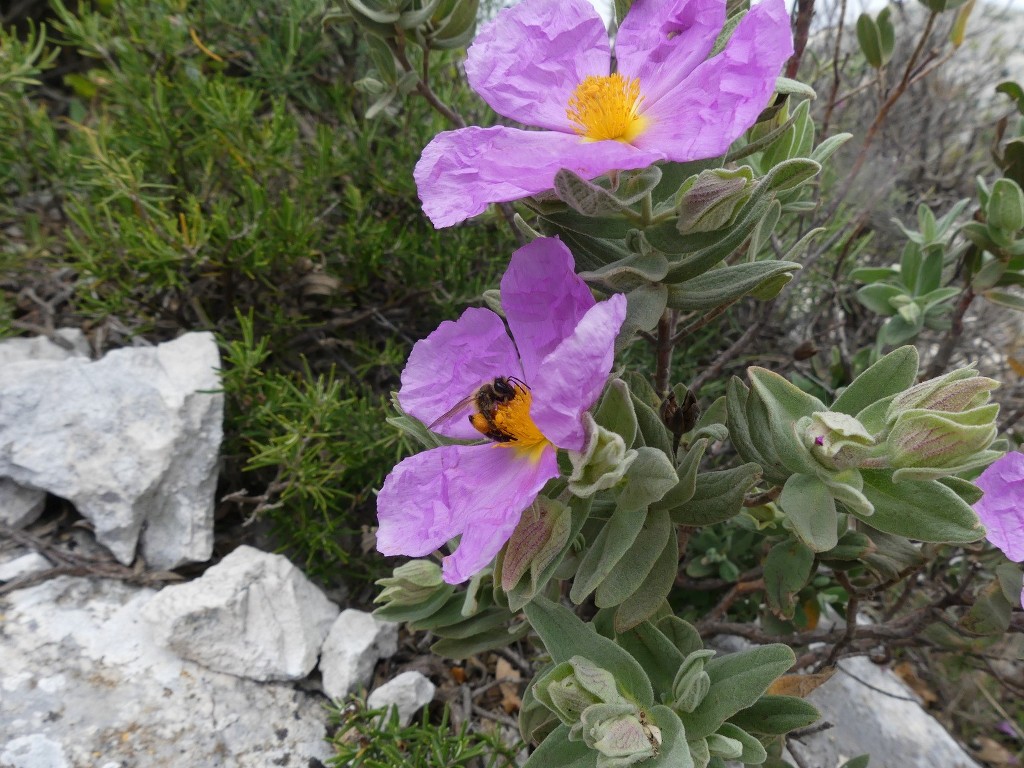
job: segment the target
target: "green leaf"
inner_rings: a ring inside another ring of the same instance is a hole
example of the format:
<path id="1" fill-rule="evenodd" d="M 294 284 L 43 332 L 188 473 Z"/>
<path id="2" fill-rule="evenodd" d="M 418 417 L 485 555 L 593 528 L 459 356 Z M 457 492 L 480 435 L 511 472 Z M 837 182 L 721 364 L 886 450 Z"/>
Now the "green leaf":
<path id="1" fill-rule="evenodd" d="M 775 192 L 781 192 L 794 189 L 802 185 L 818 174 L 821 170 L 821 165 L 813 160 L 806 158 L 792 158 L 775 166 L 763 178 L 759 186 L 763 185 L 769 190 Z"/>
<path id="2" fill-rule="evenodd" d="M 678 541 L 676 530 L 673 526 L 658 558 L 642 583 L 634 593 L 619 605 L 615 613 L 614 624 L 616 633 L 622 633 L 653 617 L 666 600 L 674 585 L 679 563 Z"/>
<path id="3" fill-rule="evenodd" d="M 620 435 L 628 447 L 633 445 L 638 429 L 637 419 L 627 383 L 619 379 L 614 379 L 609 382 L 600 404 L 594 413 L 594 417 L 597 424 Z"/>
<path id="4" fill-rule="evenodd" d="M 750 396 L 748 388 L 738 377 L 732 376 L 727 384 L 726 389 L 727 421 L 731 441 L 742 458 L 749 462 L 754 462 L 766 468 L 771 466 L 754 442 L 750 430 L 750 424 L 747 419 L 747 403 Z"/>
<path id="5" fill-rule="evenodd" d="M 1024 228 L 1024 192 L 1018 184 L 1009 178 L 999 178 L 994 182 L 986 208 L 987 220 L 990 227 L 994 227 L 1008 233 L 1015 233 Z"/>
<path id="6" fill-rule="evenodd" d="M 550 768 L 555 765 L 561 768 L 595 768 L 598 755 L 596 751 L 592 750 L 582 741 L 572 741 L 568 739 L 569 727 L 563 724 L 550 733 L 532 753 L 524 764 L 522 768 Z"/>
<path id="7" fill-rule="evenodd" d="M 648 254 L 633 254 L 594 270 L 580 272 L 579 276 L 588 283 L 609 292 L 629 292 L 639 287 L 662 281 L 668 270 L 668 263 L 664 254 L 654 251 Z"/>
<path id="8" fill-rule="evenodd" d="M 882 282 L 894 279 L 900 275 L 900 271 L 891 267 L 866 267 L 854 269 L 850 272 L 849 277 L 851 280 L 868 283 Z"/>
<path id="9" fill-rule="evenodd" d="M 677 616 L 669 615 L 655 622 L 655 627 L 668 638 L 684 658 L 694 651 L 703 649 L 703 644 L 699 634 L 695 627 Z"/>
<path id="10" fill-rule="evenodd" d="M 650 706 L 654 700 L 651 683 L 640 664 L 627 652 L 610 640 L 600 635 L 590 626 L 583 623 L 570 609 L 539 596 L 525 607 L 527 618 L 542 640 L 546 649 L 556 664 L 569 661 L 573 656 L 582 656 L 612 674 L 623 693 L 627 694 L 642 706 Z"/>
<path id="11" fill-rule="evenodd" d="M 978 635 L 1003 635 L 1009 627 L 1013 605 L 1019 604 L 1020 598 L 1019 593 L 1012 602 L 1008 601 L 998 580 L 991 583 L 977 593 L 974 604 L 965 616 L 960 620 L 960 625 L 968 631 Z"/>
<path id="12" fill-rule="evenodd" d="M 838 514 L 833 496 L 824 482 L 812 475 L 794 474 L 786 482 L 777 503 L 792 525 L 794 531 L 807 546 L 815 552 L 825 552 L 835 547 L 838 542 Z"/>
<path id="13" fill-rule="evenodd" d="M 1021 602 L 1022 586 L 1022 577 L 1020 567 L 1017 563 L 1005 563 L 995 568 L 995 573 L 1006 600 L 1012 604 L 1017 604 Z"/>
<path id="14" fill-rule="evenodd" d="M 762 474 L 761 465 L 750 462 L 735 468 L 698 474 L 696 478 L 696 486 L 692 497 L 685 503 L 671 510 L 672 521 L 678 525 L 701 527 L 725 521 L 741 512 L 744 495 L 760 480 Z"/>
<path id="15" fill-rule="evenodd" d="M 874 514 L 863 519 L 866 524 L 884 532 L 926 542 L 964 544 L 979 540 L 986 533 L 973 510 L 955 491 L 935 481 L 893 481 L 891 470 L 861 470 L 864 481 L 863 493 L 874 506 Z"/>
<path id="16" fill-rule="evenodd" d="M 711 659 L 704 668 L 711 680 L 711 690 L 694 712 L 681 716 L 688 739 L 704 738 L 715 732 L 730 717 L 754 704 L 774 680 L 795 664 L 795 655 L 789 647 L 781 644 L 772 644 Z"/>
<path id="17" fill-rule="evenodd" d="M 991 289 L 981 294 L 990 302 L 1019 311 L 1024 311 L 1024 297 L 1009 291 L 1001 290 Z"/>
<path id="18" fill-rule="evenodd" d="M 890 301 L 896 297 L 906 295 L 901 289 L 895 286 L 885 284 L 873 283 L 858 289 L 856 296 L 859 302 L 875 313 L 887 316 L 895 315 L 896 309 Z"/>
<path id="19" fill-rule="evenodd" d="M 653 758 L 644 763 L 652 768 L 695 768 L 687 742 L 687 737 L 682 723 L 678 715 L 671 709 L 663 705 L 657 705 L 651 711 L 652 719 L 661 731 L 662 742 L 658 754 Z M 556 764 L 550 763 L 551 768 L 555 768 Z"/>
<path id="20" fill-rule="evenodd" d="M 813 724 L 821 715 L 813 705 L 798 697 L 774 695 L 766 695 L 761 697 L 752 705 L 729 718 L 730 722 L 751 733 L 767 735 L 780 735 L 799 728 Z"/>
<path id="21" fill-rule="evenodd" d="M 614 607 L 623 602 L 637 591 L 650 573 L 672 533 L 672 526 L 667 512 L 662 511 L 649 514 L 634 542 L 597 588 L 595 595 L 595 604 L 600 608 Z"/>
<path id="22" fill-rule="evenodd" d="M 776 261 L 765 261 L 747 262 L 708 271 L 685 282 L 669 286 L 667 304 L 672 308 L 690 311 L 706 310 L 733 303 L 777 277 L 800 269 L 800 265 L 794 262 Z"/>
<path id="23" fill-rule="evenodd" d="M 852 138 L 852 134 L 848 133 L 838 133 L 822 141 L 814 150 L 811 154 L 811 159 L 819 163 L 823 163 L 845 143 Z"/>
<path id="24" fill-rule="evenodd" d="M 637 456 L 625 475 L 625 483 L 618 495 L 616 511 L 634 511 L 644 509 L 661 498 L 678 483 L 678 478 L 674 467 L 666 454 L 659 449 L 645 446 L 636 449 Z"/>
<path id="25" fill-rule="evenodd" d="M 631 395 L 637 419 L 639 431 L 638 438 L 643 440 L 641 445 L 654 448 L 660 451 L 667 457 L 672 454 L 672 447 L 671 438 L 667 428 L 658 414 L 650 405 L 638 396 L 637 390 L 634 386 L 631 391 Z"/>
<path id="26" fill-rule="evenodd" d="M 439 640 L 431 645 L 431 651 L 439 656 L 455 659 L 464 659 L 488 651 L 503 648 L 524 637 L 529 630 L 529 626 L 524 623 L 515 631 L 510 632 L 506 627 L 502 626 L 477 634 L 473 634 L 466 638 L 447 638 Z"/>
<path id="27" fill-rule="evenodd" d="M 845 762 L 838 768 L 868 768 L 870 761 L 870 754 L 863 754 Z"/>
<path id="28" fill-rule="evenodd" d="M 765 591 L 769 607 L 780 619 L 793 619 L 798 592 L 805 586 L 810 578 L 814 561 L 814 553 L 800 541 L 786 540 L 775 545 L 769 552 L 764 565 Z"/>
<path id="29" fill-rule="evenodd" d="M 882 581 L 891 581 L 901 578 L 925 562 L 921 551 L 904 537 L 891 535 L 868 527 L 863 532 L 870 537 L 875 549 L 863 556 L 864 564 Z"/>
<path id="30" fill-rule="evenodd" d="M 685 455 L 677 468 L 678 483 L 658 501 L 652 503 L 650 507 L 651 512 L 664 509 L 670 510 L 690 500 L 694 495 L 696 488 L 697 474 L 701 459 L 709 443 L 708 438 L 702 438 L 695 441 Z"/>
<path id="31" fill-rule="evenodd" d="M 579 605 L 604 581 L 637 539 L 646 519 L 646 514 L 638 514 L 634 508 L 616 508 L 611 517 L 585 551 L 570 592 L 570 600 Z"/>
<path id="32" fill-rule="evenodd" d="M 868 13 L 861 13 L 856 22 L 856 33 L 859 45 L 866 59 L 871 66 L 877 69 L 881 67 L 883 63 L 881 34 L 875 21 Z"/>
<path id="33" fill-rule="evenodd" d="M 673 680 L 685 657 L 674 642 L 650 622 L 645 621 L 622 633 L 616 638 L 616 642 L 638 661 L 651 681 L 657 699 L 663 700 L 671 694 Z"/>
<path id="34" fill-rule="evenodd" d="M 858 531 L 848 530 L 840 537 L 837 546 L 826 552 L 820 553 L 820 559 L 827 561 L 855 561 L 864 558 L 875 549 L 875 545 L 867 535 Z"/>
<path id="35" fill-rule="evenodd" d="M 892 351 L 880 359 L 857 377 L 832 404 L 831 410 L 855 416 L 874 402 L 906 390 L 915 383 L 919 364 L 919 356 L 915 347 L 908 345 Z"/>
<path id="36" fill-rule="evenodd" d="M 742 745 L 743 751 L 736 759 L 741 763 L 761 765 L 767 758 L 767 753 L 761 742 L 741 728 L 732 723 L 726 722 L 718 729 L 717 734 L 738 742 Z"/>
<path id="37" fill-rule="evenodd" d="M 785 466 L 791 473 L 814 473 L 819 470 L 819 466 L 795 432 L 795 426 L 800 419 L 813 413 L 827 410 L 823 403 L 815 397 L 804 392 L 780 375 L 763 368 L 752 366 L 747 371 L 751 384 L 752 394 L 748 401 L 747 416 L 750 423 L 752 436 L 758 445 L 773 445 L 775 449 L 771 458 Z M 764 423 L 755 421 L 757 405 L 763 412 Z"/>

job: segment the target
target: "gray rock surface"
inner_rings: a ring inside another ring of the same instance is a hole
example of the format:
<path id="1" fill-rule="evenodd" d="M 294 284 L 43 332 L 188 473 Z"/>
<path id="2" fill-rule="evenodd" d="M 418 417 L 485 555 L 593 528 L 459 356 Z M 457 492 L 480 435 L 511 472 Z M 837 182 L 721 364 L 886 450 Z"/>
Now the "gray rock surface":
<path id="1" fill-rule="evenodd" d="M 89 350 L 87 342 L 80 329 L 58 329 L 56 335 L 62 340 L 63 346 L 43 336 L 10 338 L 0 341 L 0 369 L 19 362 L 47 360 L 65 360 L 71 357 L 88 358 Z M 22 528 L 36 521 L 43 511 L 46 497 L 45 491 L 21 485 L 7 478 L 0 477 L 0 522 L 14 528 Z"/>
<path id="2" fill-rule="evenodd" d="M 371 709 L 397 707 L 401 724 L 406 726 L 413 716 L 433 700 L 436 687 L 426 676 L 416 671 L 408 671 L 400 674 L 393 679 L 374 690 L 367 699 L 367 706 Z"/>
<path id="3" fill-rule="evenodd" d="M 264 552 L 242 545 L 194 581 L 165 587 L 143 609 L 143 615 L 152 628 L 158 642 L 180 656 L 215 670 L 255 680 L 296 680 L 306 677 L 315 666 L 322 645 L 340 610 L 285 557 Z"/>
<path id="4" fill-rule="evenodd" d="M 0 522 L 12 528 L 19 529 L 30 525 L 37 520 L 44 510 L 46 498 L 46 492 L 21 485 L 7 478 L 0 477 Z"/>
<path id="5" fill-rule="evenodd" d="M 826 683 L 809 695 L 808 699 L 834 727 L 805 738 L 802 743 L 790 742 L 794 751 L 802 757 L 807 765 L 828 768 L 841 765 L 844 761 L 862 754 L 870 754 L 870 768 L 980 768 L 943 727 L 919 705 L 913 692 L 889 669 L 875 665 L 863 656 L 841 660 L 839 671 Z"/>
<path id="6" fill-rule="evenodd" d="M 345 609 L 336 619 L 324 643 L 319 664 L 324 691 L 333 699 L 340 699 L 370 684 L 375 664 L 379 659 L 392 656 L 397 650 L 398 624 L 378 620 L 368 613 L 353 609 Z"/>
<path id="7" fill-rule="evenodd" d="M 322 696 L 299 691 L 289 684 L 260 683 L 217 672 L 183 660 L 155 643 L 149 626 L 139 614 L 154 595 L 153 590 L 132 587 L 119 582 L 63 577 L 0 598 L 0 751 L 1 768 L 229 768 L 314 767 L 332 754 L 325 740 L 327 717 Z"/>
<path id="8" fill-rule="evenodd" d="M 149 566 L 169 569 L 183 563 L 208 559 L 212 550 L 212 517 L 223 409 L 218 372 L 219 354 L 211 333 L 193 333 L 156 347 L 118 349 L 93 363 L 82 357 L 18 361 L 0 366 L 0 476 L 68 499 L 94 526 L 97 538 L 124 564 L 132 563 L 138 545 Z"/>
<path id="9" fill-rule="evenodd" d="M 11 556 L 0 555 L 0 582 L 6 582 L 50 569 L 53 564 L 39 553 L 20 550 Z"/>

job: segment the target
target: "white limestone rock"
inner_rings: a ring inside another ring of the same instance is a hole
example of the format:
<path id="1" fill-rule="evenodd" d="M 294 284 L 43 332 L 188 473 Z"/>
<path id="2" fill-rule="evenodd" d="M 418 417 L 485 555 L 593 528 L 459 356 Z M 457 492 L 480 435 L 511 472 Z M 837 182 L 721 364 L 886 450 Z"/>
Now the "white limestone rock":
<path id="1" fill-rule="evenodd" d="M 44 336 L 11 338 L 0 341 L 0 369 L 19 362 L 38 360 L 63 360 L 73 357 L 88 358 L 89 349 L 87 340 L 79 329 L 66 328 L 57 330 L 56 335 L 64 341 L 64 347 Z M 46 497 L 45 491 L 21 485 L 8 478 L 0 477 L 0 522 L 14 528 L 23 528 L 36 521 L 44 509 Z"/>
<path id="2" fill-rule="evenodd" d="M 36 552 L 27 552 L 18 554 L 10 559 L 0 558 L 0 582 L 6 582 L 49 569 L 53 567 L 49 560 Z"/>
<path id="3" fill-rule="evenodd" d="M 12 528 L 19 529 L 32 524 L 39 518 L 45 508 L 46 492 L 21 485 L 8 478 L 0 477 L 0 522 Z"/>
<path id="4" fill-rule="evenodd" d="M 66 757 L 60 744 L 51 740 L 40 734 L 32 734 L 12 739 L 0 747 L 0 768 L 70 768 Z"/>
<path id="5" fill-rule="evenodd" d="M 875 665 L 863 656 L 841 660 L 836 675 L 806 698 L 821 711 L 824 720 L 833 723 L 834 727 L 789 743 L 791 748 L 802 757 L 805 765 L 822 766 L 840 765 L 847 760 L 862 754 L 871 754 L 870 766 L 898 766 L 902 768 L 980 768 L 943 727 L 918 704 L 914 693 L 889 669 Z"/>
<path id="6" fill-rule="evenodd" d="M 182 659 L 156 644 L 141 611 L 155 592 L 118 581 L 62 577 L 0 597 L 3 637 L 0 647 L 0 766 L 7 768 L 140 768 L 151 766 L 182 767 L 257 768 L 318 766 L 334 752 L 325 740 L 328 716 L 322 696 L 298 690 L 291 683 L 260 683 L 213 671 Z M 16 762 L 31 754 L 53 757 L 53 762 Z"/>
<path id="7" fill-rule="evenodd" d="M 28 360 L 64 360 L 72 357 L 89 358 L 89 344 L 81 330 L 76 328 L 60 328 L 54 334 L 61 339 L 63 343 L 56 343 L 45 336 L 8 338 L 0 341 L 0 367 L 6 367 L 7 365 Z"/>
<path id="8" fill-rule="evenodd" d="M 389 708 L 393 705 L 397 707 L 400 721 L 403 726 L 408 724 L 413 716 L 433 700 L 436 687 L 426 676 L 416 671 L 408 671 L 400 674 L 392 680 L 375 689 L 367 698 L 367 705 L 370 709 Z"/>
<path id="9" fill-rule="evenodd" d="M 324 691 L 333 699 L 340 699 L 362 687 L 368 686 L 371 681 L 374 666 L 379 659 L 389 657 L 397 652 L 398 624 L 379 620 L 368 613 L 353 609 L 347 609 L 342 611 L 332 626 L 322 649 L 319 665 Z"/>
<path id="10" fill-rule="evenodd" d="M 214 670 L 258 681 L 303 679 L 312 671 L 325 638 L 340 610 L 285 557 L 263 552 L 248 546 L 240 546 L 195 581 L 165 587 L 145 605 L 143 615 L 153 629 L 158 642 L 180 656 Z"/>
<path id="11" fill-rule="evenodd" d="M 214 497 L 219 447 L 222 436 L 223 395 L 219 391 L 219 355 L 212 333 L 192 333 L 156 347 L 118 349 L 93 363 L 79 356 L 60 360 L 25 360 L 0 366 L 0 476 L 66 498 L 93 524 L 98 539 L 124 564 L 132 563 L 138 547 L 149 566 L 170 569 L 183 563 L 208 560 L 212 550 Z"/>

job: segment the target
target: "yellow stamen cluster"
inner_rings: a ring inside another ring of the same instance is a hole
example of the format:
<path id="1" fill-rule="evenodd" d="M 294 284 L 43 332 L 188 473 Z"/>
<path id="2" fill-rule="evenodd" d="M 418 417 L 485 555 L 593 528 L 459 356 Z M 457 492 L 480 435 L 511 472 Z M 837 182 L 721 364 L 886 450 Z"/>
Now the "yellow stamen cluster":
<path id="1" fill-rule="evenodd" d="M 516 395 L 513 399 L 496 407 L 493 419 L 495 426 L 502 432 L 512 438 L 509 442 L 499 443 L 502 447 L 511 447 L 539 452 L 548 442 L 530 416 L 530 410 L 532 403 L 532 396 L 529 390 L 524 387 L 516 386 Z"/>
<path id="2" fill-rule="evenodd" d="M 575 125 L 576 133 L 591 141 L 616 140 L 629 143 L 644 131 L 647 120 L 638 113 L 643 100 L 638 79 L 628 79 L 616 73 L 606 76 L 587 76 L 577 87 L 568 104 L 567 116 Z"/>

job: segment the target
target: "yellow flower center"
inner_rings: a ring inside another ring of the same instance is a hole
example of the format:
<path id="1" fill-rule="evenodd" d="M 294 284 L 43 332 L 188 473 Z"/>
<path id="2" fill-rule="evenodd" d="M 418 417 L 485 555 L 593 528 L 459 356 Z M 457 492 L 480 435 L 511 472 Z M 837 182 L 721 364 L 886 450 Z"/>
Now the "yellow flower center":
<path id="1" fill-rule="evenodd" d="M 648 120 L 638 113 L 643 100 L 638 79 L 628 79 L 616 73 L 606 76 L 587 76 L 577 87 L 568 104 L 567 116 L 575 125 L 575 132 L 590 141 L 616 140 L 628 143 L 642 133 Z"/>
<path id="2" fill-rule="evenodd" d="M 494 402 L 484 411 L 478 411 L 471 416 L 471 423 L 480 432 L 496 441 L 498 446 L 520 449 L 537 459 L 549 442 L 536 425 L 530 415 L 532 396 L 530 390 L 524 385 L 517 383 L 513 386 L 515 394 L 509 399 Z"/>

